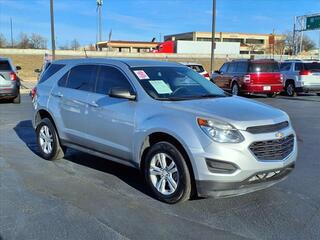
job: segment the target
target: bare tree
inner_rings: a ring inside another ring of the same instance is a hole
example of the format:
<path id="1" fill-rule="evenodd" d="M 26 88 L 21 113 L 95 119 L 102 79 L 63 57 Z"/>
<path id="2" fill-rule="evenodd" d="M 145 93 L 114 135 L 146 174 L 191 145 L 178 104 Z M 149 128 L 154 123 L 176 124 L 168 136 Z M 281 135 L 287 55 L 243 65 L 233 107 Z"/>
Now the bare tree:
<path id="1" fill-rule="evenodd" d="M 30 48 L 30 40 L 27 34 L 22 32 L 21 32 L 19 36 L 19 38 L 16 45 L 17 48 L 25 49 Z"/>
<path id="2" fill-rule="evenodd" d="M 1 33 L 0 36 L 0 48 L 8 47 L 7 46 L 7 41 L 4 35 Z"/>
<path id="3" fill-rule="evenodd" d="M 38 34 L 34 33 L 32 33 L 32 34 L 29 41 L 30 41 L 30 48 L 37 49 L 46 49 L 47 47 L 47 42 L 46 38 L 45 38 L 42 36 Z"/>
<path id="4" fill-rule="evenodd" d="M 292 54 L 294 53 L 294 49 L 297 49 L 298 45 L 299 45 L 301 40 L 299 35 L 295 36 L 295 39 L 293 36 L 293 32 L 291 31 L 289 31 L 284 34 L 286 37 L 285 39 L 286 53 L 291 55 Z M 302 40 L 302 44 L 303 50 L 308 51 L 315 48 L 316 46 L 315 42 L 311 40 L 308 36 L 304 35 Z"/>
<path id="5" fill-rule="evenodd" d="M 74 50 L 76 50 L 80 47 L 80 43 L 76 40 L 78 39 L 73 39 L 70 44 L 70 48 Z"/>

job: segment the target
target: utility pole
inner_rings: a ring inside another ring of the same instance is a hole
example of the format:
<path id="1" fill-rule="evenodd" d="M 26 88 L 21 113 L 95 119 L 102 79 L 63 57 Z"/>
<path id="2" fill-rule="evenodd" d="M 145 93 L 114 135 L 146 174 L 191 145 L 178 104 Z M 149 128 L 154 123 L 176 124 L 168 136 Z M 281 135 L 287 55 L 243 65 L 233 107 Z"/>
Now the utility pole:
<path id="1" fill-rule="evenodd" d="M 52 60 L 55 60 L 55 40 L 54 23 L 54 15 L 53 4 L 53 0 L 50 0 L 50 8 L 51 24 L 51 35 L 52 51 Z"/>
<path id="2" fill-rule="evenodd" d="M 296 44 L 295 40 L 296 34 L 296 17 L 294 17 L 293 33 L 292 42 L 292 54 L 295 55 L 296 55 Z"/>
<path id="3" fill-rule="evenodd" d="M 215 42 L 215 33 L 216 17 L 216 0 L 213 0 L 212 7 L 212 32 L 211 49 L 211 60 L 210 73 L 211 75 L 214 69 L 214 58 Z"/>
<path id="4" fill-rule="evenodd" d="M 319 43 L 318 48 L 318 59 L 320 62 L 320 30 L 319 32 L 319 41 L 318 45 Z"/>
<path id="5" fill-rule="evenodd" d="M 12 22 L 12 18 L 10 18 L 10 22 L 11 36 L 11 46 L 13 49 L 13 29 Z"/>
<path id="6" fill-rule="evenodd" d="M 98 21 L 97 38 L 97 42 L 101 42 L 102 40 L 102 10 L 103 0 L 98 0 L 96 1 L 97 5 L 98 17 Z"/>

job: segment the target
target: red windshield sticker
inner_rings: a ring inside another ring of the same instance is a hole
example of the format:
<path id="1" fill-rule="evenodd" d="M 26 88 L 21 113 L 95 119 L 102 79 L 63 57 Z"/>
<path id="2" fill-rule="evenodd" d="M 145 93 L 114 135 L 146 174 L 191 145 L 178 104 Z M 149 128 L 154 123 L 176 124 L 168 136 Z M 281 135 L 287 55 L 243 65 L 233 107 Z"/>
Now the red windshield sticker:
<path id="1" fill-rule="evenodd" d="M 145 80 L 150 79 L 148 75 L 142 70 L 135 70 L 134 72 L 139 79 L 141 80 Z"/>

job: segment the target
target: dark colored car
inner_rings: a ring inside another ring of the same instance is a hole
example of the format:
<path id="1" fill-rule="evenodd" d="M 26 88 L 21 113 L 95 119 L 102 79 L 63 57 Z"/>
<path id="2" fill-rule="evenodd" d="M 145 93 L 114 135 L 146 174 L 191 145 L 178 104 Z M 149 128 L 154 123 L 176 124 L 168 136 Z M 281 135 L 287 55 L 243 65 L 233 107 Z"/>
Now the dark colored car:
<path id="1" fill-rule="evenodd" d="M 0 99 L 12 99 L 14 104 L 15 103 L 20 103 L 20 80 L 18 76 L 17 75 L 17 70 L 18 70 L 22 69 L 18 66 L 16 68 L 12 63 L 11 59 L 7 58 L 0 58 Z"/>
<path id="2" fill-rule="evenodd" d="M 234 60 L 223 64 L 219 71 L 215 71 L 212 77 L 213 82 L 218 86 L 224 90 L 231 91 L 233 95 L 246 94 L 253 94 L 257 93 L 262 94 L 267 94 L 268 97 L 273 97 L 277 94 L 283 91 L 283 76 L 280 72 L 279 65 L 277 61 L 267 59 L 269 60 Z"/>

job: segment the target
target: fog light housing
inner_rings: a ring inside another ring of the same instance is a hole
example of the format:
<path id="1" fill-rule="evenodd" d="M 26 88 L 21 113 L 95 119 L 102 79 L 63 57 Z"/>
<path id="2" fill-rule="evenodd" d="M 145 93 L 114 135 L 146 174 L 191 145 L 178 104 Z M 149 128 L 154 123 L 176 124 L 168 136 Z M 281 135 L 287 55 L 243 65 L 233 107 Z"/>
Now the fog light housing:
<path id="1" fill-rule="evenodd" d="M 210 159 L 206 159 L 206 163 L 209 171 L 213 173 L 228 174 L 234 173 L 238 168 L 239 167 L 234 164 L 229 162 L 219 161 L 221 160 Z"/>

